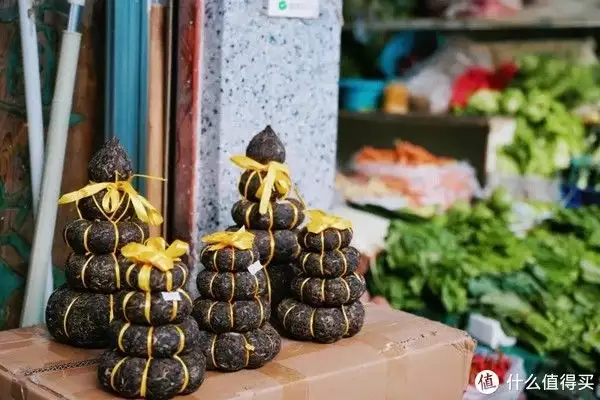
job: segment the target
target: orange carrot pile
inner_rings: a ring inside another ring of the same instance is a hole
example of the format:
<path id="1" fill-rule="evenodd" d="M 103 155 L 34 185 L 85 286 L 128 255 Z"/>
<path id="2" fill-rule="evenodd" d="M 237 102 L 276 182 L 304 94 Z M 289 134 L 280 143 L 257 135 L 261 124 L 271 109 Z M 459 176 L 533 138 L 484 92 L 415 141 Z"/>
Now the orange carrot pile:
<path id="1" fill-rule="evenodd" d="M 437 156 L 429 152 L 424 148 L 404 141 L 400 141 L 395 144 L 394 149 L 380 149 L 369 146 L 364 147 L 357 155 L 356 160 L 357 163 L 370 163 L 374 162 L 392 164 L 398 164 L 414 166 L 423 165 L 443 165 L 455 161 L 451 159 Z"/>

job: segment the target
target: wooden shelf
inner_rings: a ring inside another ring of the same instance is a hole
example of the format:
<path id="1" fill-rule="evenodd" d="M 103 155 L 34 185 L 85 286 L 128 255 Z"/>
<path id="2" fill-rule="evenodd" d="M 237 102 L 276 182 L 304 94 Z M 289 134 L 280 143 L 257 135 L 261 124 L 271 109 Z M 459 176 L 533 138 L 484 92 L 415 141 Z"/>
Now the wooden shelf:
<path id="1" fill-rule="evenodd" d="M 544 28 L 562 29 L 577 28 L 600 28 L 600 2 L 596 0 L 541 0 L 539 5 L 528 7 L 511 17 L 495 19 L 443 19 L 427 18 L 385 21 L 366 21 L 362 23 L 350 23 L 344 25 L 344 30 L 352 30 L 356 28 L 363 28 L 369 31 L 432 30 L 456 31 L 475 30 L 537 29 Z"/>
<path id="2" fill-rule="evenodd" d="M 476 127 L 487 128 L 489 125 L 489 118 L 477 116 L 457 116 L 446 114 L 409 113 L 404 115 L 379 112 L 354 112 L 339 110 L 339 119 L 346 121 L 358 121 L 380 123 L 404 124 L 416 127 L 421 126 L 445 126 L 454 128 L 467 126 L 470 127 Z"/>

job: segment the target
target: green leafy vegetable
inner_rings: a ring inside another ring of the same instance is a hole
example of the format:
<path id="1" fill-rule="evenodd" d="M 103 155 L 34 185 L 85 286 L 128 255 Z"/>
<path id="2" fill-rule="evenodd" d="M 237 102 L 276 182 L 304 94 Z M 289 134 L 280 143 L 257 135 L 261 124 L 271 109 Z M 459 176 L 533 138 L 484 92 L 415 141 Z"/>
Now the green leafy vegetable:
<path id="1" fill-rule="evenodd" d="M 541 354 L 586 371 L 597 370 L 600 351 L 600 313 L 596 304 L 600 296 L 600 207 L 593 206 L 576 209 L 556 209 L 550 218 L 533 228 L 522 238 L 511 232 L 511 221 L 516 220 L 510 210 L 511 200 L 504 191 L 496 191 L 489 199 L 470 205 L 461 203 L 452 208 L 441 218 L 393 222 L 388 232 L 385 251 L 376 259 L 368 276 L 369 288 L 373 295 L 384 295 L 394 307 L 430 316 L 456 315 L 461 319 L 470 312 L 479 312 L 499 320 L 507 332 L 518 337 L 520 343 Z"/>

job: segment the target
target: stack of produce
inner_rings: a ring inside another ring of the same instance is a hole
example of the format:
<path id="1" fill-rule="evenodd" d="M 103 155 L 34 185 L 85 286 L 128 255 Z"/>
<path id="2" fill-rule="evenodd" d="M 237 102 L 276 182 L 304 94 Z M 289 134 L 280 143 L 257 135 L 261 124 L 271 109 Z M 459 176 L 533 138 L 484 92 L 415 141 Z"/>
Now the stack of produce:
<path id="1" fill-rule="evenodd" d="M 88 167 L 89 185 L 75 192 L 64 195 L 59 203 L 75 203 L 80 218 L 69 223 L 64 230 L 64 239 L 73 251 L 67 260 L 65 268 L 67 283 L 53 292 L 49 299 L 46 310 L 46 324 L 49 331 L 58 341 L 80 347 L 102 348 L 108 345 L 108 327 L 114 316 L 115 295 L 124 285 L 123 273 L 129 264 L 117 251 L 130 242 L 143 242 L 148 236 L 148 223 L 160 224 L 162 219 L 156 210 L 134 190 L 129 181 L 133 176 L 131 162 L 117 140 L 113 139 L 107 142 L 91 159 Z"/>
<path id="2" fill-rule="evenodd" d="M 118 297 L 115 309 L 117 317 L 111 324 L 110 336 L 113 348 L 102 355 L 98 371 L 98 378 L 104 388 L 127 398 L 168 399 L 180 394 L 190 394 L 200 386 L 204 378 L 206 360 L 204 354 L 198 349 L 200 334 L 196 321 L 190 315 L 193 301 L 182 288 L 187 281 L 188 269 L 179 258 L 188 252 L 188 243 L 175 240 L 169 247 L 163 238 L 151 238 L 145 244 L 131 243 L 122 248 L 121 253 L 131 263 L 125 272 L 126 282 L 131 291 L 121 292 Z"/>
<path id="3" fill-rule="evenodd" d="M 274 358 L 279 353 L 281 344 L 280 337 L 273 327 L 268 323 L 271 313 L 267 297 L 268 291 L 268 278 L 259 260 L 259 253 L 254 246 L 255 236 L 242 228 L 236 232 L 218 232 L 204 237 L 203 241 L 208 245 L 201 250 L 201 261 L 206 269 L 198 274 L 197 285 L 201 296 L 194 301 L 193 314 L 202 330 L 200 344 L 207 357 L 207 368 L 228 371 L 234 371 L 246 368 L 258 368 Z"/>
<path id="4" fill-rule="evenodd" d="M 506 333 L 519 339 L 520 344 L 540 354 L 585 371 L 596 371 L 600 345 L 600 314 L 597 310 L 596 301 L 600 292 L 600 207 L 592 206 L 575 209 L 556 209 L 542 221 L 526 226 L 522 223 L 523 216 L 515 214 L 517 210 L 523 210 L 524 206 L 511 207 L 512 199 L 497 191 L 491 198 L 471 206 L 467 204 L 457 205 L 445 214 L 426 219 L 393 222 L 388 233 L 385 250 L 371 268 L 368 279 L 369 289 L 372 294 L 385 296 L 395 308 L 421 313 L 433 318 L 447 320 L 450 315 L 460 326 L 469 312 L 479 312 L 500 321 Z"/>
<path id="5" fill-rule="evenodd" d="M 247 147 L 245 156 L 233 156 L 232 163 L 245 170 L 241 176 L 238 187 L 243 199 L 233 205 L 231 213 L 236 224 L 235 231 L 242 225 L 255 235 L 254 244 L 260 255 L 260 261 L 267 271 L 268 292 L 267 299 L 273 308 L 284 296 L 291 279 L 291 263 L 295 261 L 300 251 L 296 229 L 304 220 L 302 201 L 288 197 L 293 188 L 288 167 L 284 164 L 286 156 L 284 145 L 268 125 L 264 130 L 253 137 Z"/>
<path id="6" fill-rule="evenodd" d="M 470 200 L 479 186 L 475 174 L 475 170 L 466 163 L 447 158 L 434 155 L 422 147 L 403 141 L 397 141 L 393 149 L 379 149 L 371 147 L 365 147 L 356 155 L 353 168 L 357 175 L 355 180 L 361 177 L 367 178 L 370 184 L 374 179 L 381 183 L 389 190 L 388 195 L 402 196 L 407 202 L 406 207 L 417 208 L 428 206 L 439 206 L 444 209 L 461 200 Z M 360 198 L 360 194 L 354 197 Z"/>
<path id="7" fill-rule="evenodd" d="M 365 290 L 365 279 L 355 272 L 359 263 L 360 253 L 350 245 L 353 233 L 350 221 L 327 214 L 319 210 L 313 210 L 308 213 L 310 221 L 306 227 L 302 229 L 299 236 L 303 251 L 298 261 L 296 275 L 292 282 L 291 288 L 294 298 L 286 298 L 277 306 L 277 316 L 282 327 L 292 338 L 303 340 L 313 340 L 317 342 L 330 343 L 352 336 L 359 332 L 363 325 L 365 312 L 362 304 L 359 299 Z"/>
<path id="8" fill-rule="evenodd" d="M 498 169 L 501 173 L 527 175 L 534 175 L 552 178 L 556 176 L 558 171 L 568 167 L 571 158 L 579 156 L 586 151 L 585 130 L 582 120 L 571 112 L 573 107 L 582 103 L 600 100 L 600 77 L 598 64 L 591 66 L 585 66 L 550 57 L 527 54 L 518 59 L 514 69 L 508 65 L 501 71 L 509 71 L 499 75 L 502 79 L 496 78 L 497 74 L 480 69 L 476 72 L 470 71 L 456 81 L 453 102 L 455 113 L 462 115 L 508 116 L 516 118 L 517 124 L 514 141 L 500 149 Z"/>

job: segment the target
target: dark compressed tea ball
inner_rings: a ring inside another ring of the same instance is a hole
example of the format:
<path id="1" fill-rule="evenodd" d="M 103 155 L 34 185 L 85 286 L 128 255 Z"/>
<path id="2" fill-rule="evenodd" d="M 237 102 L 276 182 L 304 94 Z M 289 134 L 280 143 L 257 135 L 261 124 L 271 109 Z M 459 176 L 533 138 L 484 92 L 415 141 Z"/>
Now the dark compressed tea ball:
<path id="1" fill-rule="evenodd" d="M 107 191 L 103 190 L 93 195 L 82 199 L 77 202 L 77 208 L 81 217 L 88 220 L 106 220 L 117 221 L 127 219 L 134 215 L 135 211 L 128 194 L 123 192 L 119 192 L 119 206 L 115 211 L 111 212 L 105 211 L 102 206 L 102 200 Z"/>
<path id="2" fill-rule="evenodd" d="M 359 265 L 360 261 L 360 254 L 358 250 L 350 246 L 339 250 L 327 251 L 320 253 L 309 252 L 303 251 L 298 258 L 297 264 L 299 269 L 307 276 L 332 278 L 343 276 L 355 272 Z"/>
<path id="3" fill-rule="evenodd" d="M 104 144 L 100 150 L 93 155 L 88 164 L 88 176 L 90 181 L 95 182 L 113 182 L 117 180 L 128 180 L 133 174 L 132 164 L 126 152 L 120 144 L 117 138 L 111 138 Z"/>
<path id="4" fill-rule="evenodd" d="M 266 164 L 271 161 L 275 161 L 281 163 L 285 163 L 286 156 L 285 147 L 270 125 L 268 125 L 251 139 L 246 149 L 246 156 L 262 164 Z"/>
<path id="5" fill-rule="evenodd" d="M 141 357 L 170 357 L 178 354 L 182 354 L 199 345 L 199 328 L 196 321 L 192 317 L 188 317 L 180 324 L 172 324 L 156 326 L 140 325 L 133 324 L 117 319 L 112 322 L 110 326 L 110 334 L 112 345 L 127 355 Z"/>
<path id="6" fill-rule="evenodd" d="M 304 227 L 299 234 L 299 241 L 303 248 L 309 251 L 320 252 L 324 250 L 327 251 L 344 248 L 350 245 L 353 236 L 353 232 L 351 228 L 343 230 L 340 230 L 332 228 L 326 229 L 319 233 L 314 233 L 310 232 Z"/>
<path id="7" fill-rule="evenodd" d="M 291 284 L 291 290 L 297 299 L 314 307 L 338 307 L 342 305 L 354 302 L 360 298 L 364 292 L 366 286 L 364 278 L 355 272 L 344 277 L 334 278 L 321 278 L 298 276 L 294 278 Z"/>
<path id="8" fill-rule="evenodd" d="M 246 368 L 258 368 L 270 361 L 278 354 L 281 348 L 281 339 L 278 333 L 269 323 L 265 323 L 261 328 L 245 333 L 229 332 L 217 334 L 206 331 L 200 331 L 200 347 L 206 356 L 207 362 L 207 369 L 212 369 L 227 371 L 237 371 Z"/>
<path id="9" fill-rule="evenodd" d="M 52 292 L 47 304 L 45 316 L 47 328 L 51 335 L 59 342 L 85 348 L 102 348 L 108 346 L 108 328 L 113 316 L 112 307 L 114 299 L 113 295 L 105 294 L 75 291 L 64 285 Z"/>
<path id="10" fill-rule="evenodd" d="M 261 263 L 265 265 L 290 262 L 296 260 L 301 250 L 297 239 L 297 235 L 295 231 L 287 230 L 270 231 L 260 230 L 250 230 L 255 236 L 254 245 L 258 250 L 260 255 Z"/>
<path id="11" fill-rule="evenodd" d="M 121 292 L 116 296 L 115 309 L 115 316 L 120 319 L 136 324 L 157 325 L 162 325 L 172 323 L 180 323 L 191 313 L 192 307 L 192 300 L 188 294 L 182 289 L 178 289 L 174 292 L 143 292 L 137 291 Z M 179 300 L 170 300 L 170 297 L 165 297 L 175 295 Z"/>
<path id="12" fill-rule="evenodd" d="M 186 283 L 189 274 L 187 266 L 181 262 L 176 262 L 173 269 L 164 272 L 154 267 L 148 266 L 144 266 L 141 264 L 130 264 L 124 272 L 122 279 L 125 288 L 138 289 L 143 291 L 160 292 L 170 292 L 182 288 Z M 142 276 L 149 276 L 148 286 L 144 286 L 144 280 L 140 281 L 140 272 Z M 146 271 L 149 270 L 149 275 L 140 271 Z"/>
<path id="13" fill-rule="evenodd" d="M 206 359 L 203 353 L 199 351 L 192 351 L 182 355 L 169 358 L 151 358 L 151 359 L 127 356 L 116 350 L 111 350 L 104 353 L 101 357 L 98 372 L 98 379 L 104 388 L 126 398 L 145 398 L 149 400 L 166 400 L 178 395 L 184 395 L 196 391 L 204 380 Z"/>
<path id="14" fill-rule="evenodd" d="M 64 238 L 68 245 L 77 253 L 88 253 L 103 254 L 115 252 L 127 244 L 133 242 L 144 242 L 148 237 L 148 225 L 138 220 L 133 220 L 121 221 L 115 224 L 107 221 L 91 221 L 80 219 L 71 222 L 64 228 Z"/>
<path id="15" fill-rule="evenodd" d="M 247 271 L 249 266 L 260 259 L 258 251 L 254 248 L 242 250 L 232 247 L 228 247 L 216 250 L 209 250 L 210 246 L 206 246 L 201 250 L 200 257 L 201 263 L 208 269 L 224 272 Z"/>
<path id="16" fill-rule="evenodd" d="M 268 230 L 294 229 L 302 223 L 304 219 L 303 208 L 299 200 L 293 199 L 286 199 L 269 203 L 267 213 L 260 215 L 259 208 L 259 203 L 242 200 L 236 202 L 232 208 L 232 216 L 234 220 L 238 225 L 242 225 L 249 229 Z"/>
<path id="17" fill-rule="evenodd" d="M 268 301 L 262 298 L 258 298 L 250 301 L 244 300 L 229 302 L 218 301 L 210 299 L 195 299 L 192 314 L 198 323 L 201 329 L 219 333 L 231 331 L 240 332 L 245 332 L 256 329 L 263 325 L 270 317 L 270 307 Z"/>
<path id="18" fill-rule="evenodd" d="M 249 201 L 258 202 L 260 201 L 259 190 L 267 174 L 266 171 L 245 170 L 239 178 L 238 188 L 240 195 L 245 199 Z M 288 193 L 280 193 L 276 190 L 273 189 L 269 200 L 274 201 L 278 199 L 282 199 L 286 197 Z"/>
<path id="19" fill-rule="evenodd" d="M 359 332 L 363 325 L 365 313 L 363 304 L 359 301 L 338 307 L 326 308 L 316 308 L 293 299 L 288 298 L 280 302 L 277 309 L 277 316 L 283 329 L 293 338 L 299 340 L 311 340 L 323 343 L 331 343 L 345 337 L 350 337 Z"/>
<path id="20" fill-rule="evenodd" d="M 222 301 L 245 300 L 251 300 L 255 298 L 267 294 L 268 282 L 265 270 L 261 269 L 254 273 L 247 271 L 242 271 L 233 273 L 229 272 L 218 272 L 206 269 L 199 272 L 196 280 L 199 293 L 201 298 L 210 298 Z"/>
<path id="21" fill-rule="evenodd" d="M 123 285 L 121 279 L 122 272 L 132 263 L 122 256 L 113 253 L 107 254 L 83 254 L 71 253 L 68 258 L 65 267 L 65 273 L 67 281 L 70 287 L 77 290 L 88 291 L 102 293 L 113 293 L 119 290 Z"/>
<path id="22" fill-rule="evenodd" d="M 269 280 L 268 283 L 269 284 L 267 298 L 271 305 L 271 309 L 275 310 L 276 305 L 284 298 L 290 296 L 290 285 L 294 275 L 293 268 L 288 264 L 272 264 L 264 268 L 267 272 Z"/>

